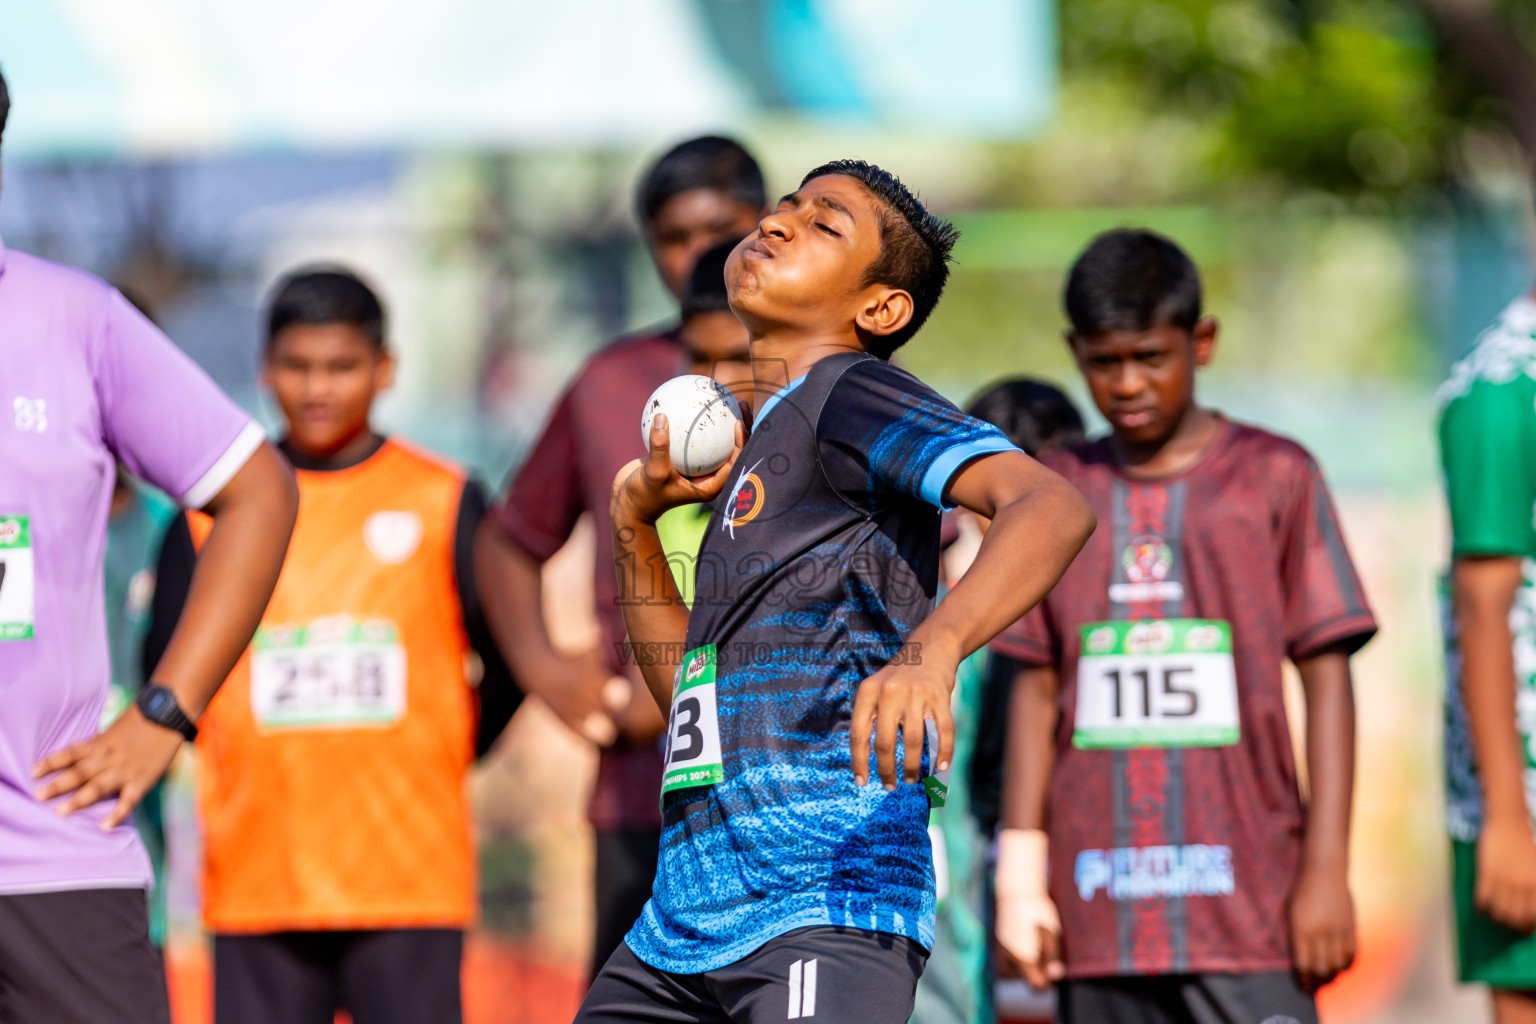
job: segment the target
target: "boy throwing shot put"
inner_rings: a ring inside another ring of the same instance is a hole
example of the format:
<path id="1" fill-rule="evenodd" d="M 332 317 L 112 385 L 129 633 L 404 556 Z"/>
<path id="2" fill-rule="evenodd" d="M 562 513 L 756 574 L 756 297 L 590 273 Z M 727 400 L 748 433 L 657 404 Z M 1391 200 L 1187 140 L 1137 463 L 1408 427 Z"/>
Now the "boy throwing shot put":
<path id="1" fill-rule="evenodd" d="M 861 161 L 840 161 L 817 168 L 736 248 L 725 269 L 732 308 L 749 330 L 756 385 L 752 436 L 733 460 L 705 479 L 681 478 L 668 460 L 668 424 L 658 415 L 647 460 L 627 466 L 614 487 L 613 516 L 619 568 L 655 559 L 661 550 L 654 523 L 669 507 L 712 498 L 716 505 L 699 555 L 692 615 L 663 573 L 661 601 L 624 601 L 625 620 L 656 701 L 671 709 L 660 865 L 653 895 L 636 925 L 600 973 L 576 1020 L 749 1022 L 809 1019 L 875 1024 L 906 1020 L 933 935 L 934 887 L 923 773 L 947 770 L 952 742 L 950 695 L 959 662 L 1047 592 L 1093 529 L 1093 518 L 1077 492 L 1015 448 L 995 427 L 967 417 L 887 358 L 918 330 L 939 300 L 956 231 L 935 217 L 891 174 Z M 974 564 L 935 612 L 940 508 L 958 503 L 994 521 Z M 924 745 L 928 720 L 936 723 L 936 744 Z"/>
<path id="2" fill-rule="evenodd" d="M 1041 460 L 1083 491 L 1103 525 L 1048 598 L 992 646 L 1025 665 L 1015 680 L 997 876 L 999 942 L 1037 988 L 1060 978 L 1059 1017 L 1068 1024 L 1255 1024 L 1268 1020 L 1316 1024 L 1313 991 L 1351 963 L 1356 941 L 1346 862 L 1354 752 L 1354 710 L 1348 659 L 1376 631 L 1318 466 L 1301 446 L 1197 405 L 1195 372 L 1213 356 L 1218 324 L 1203 315 L 1196 268 L 1177 245 L 1148 231 L 1117 230 L 1098 237 L 1073 266 L 1066 286 L 1067 338 L 1094 401 L 1113 429 L 1107 438 L 1043 456 Z M 1295 661 L 1306 693 L 1309 806 L 1302 803 L 1283 701 L 1282 663 Z"/>
<path id="3" fill-rule="evenodd" d="M 595 832 L 593 975 L 620 943 L 651 892 L 662 826 L 655 796 L 661 774 L 659 735 L 665 726 L 661 712 L 644 688 L 631 684 L 632 665 L 622 656 L 625 637 L 614 572 L 608 509 L 614 475 L 633 456 L 635 427 L 653 390 L 682 373 L 710 374 L 721 358 L 739 358 L 745 339 L 715 330 L 696 332 L 670 326 L 613 340 L 588 359 L 554 407 L 544 430 L 493 506 L 476 541 L 476 567 L 491 626 L 517 677 L 536 689 L 570 727 L 602 747 L 588 815 Z M 763 174 L 751 155 L 733 139 L 705 135 L 674 146 L 650 167 L 637 189 L 637 217 L 654 266 L 668 290 L 681 300 L 699 256 L 720 243 L 737 241 L 754 228 L 767 206 Z M 580 655 L 561 652 L 551 644 L 542 597 L 541 566 L 565 544 L 585 514 L 591 514 L 596 531 L 593 594 L 602 643 Z"/>

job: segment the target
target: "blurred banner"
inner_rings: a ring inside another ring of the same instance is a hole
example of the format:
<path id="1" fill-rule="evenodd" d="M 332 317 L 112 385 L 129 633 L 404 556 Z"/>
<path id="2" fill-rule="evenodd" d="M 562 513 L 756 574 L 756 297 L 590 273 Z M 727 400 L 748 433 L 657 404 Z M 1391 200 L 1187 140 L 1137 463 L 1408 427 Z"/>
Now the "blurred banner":
<path id="1" fill-rule="evenodd" d="M 179 155 L 254 149 L 423 146 L 508 146 L 532 143 L 623 143 L 734 123 L 765 112 L 958 135 L 1017 137 L 1042 127 L 1055 109 L 1057 77 L 1054 5 L 1048 0 L 814 0 L 402 0 L 383 7 L 369 0 L 0 0 L 0 56 L 17 104 L 5 146 L 18 156 Z"/>

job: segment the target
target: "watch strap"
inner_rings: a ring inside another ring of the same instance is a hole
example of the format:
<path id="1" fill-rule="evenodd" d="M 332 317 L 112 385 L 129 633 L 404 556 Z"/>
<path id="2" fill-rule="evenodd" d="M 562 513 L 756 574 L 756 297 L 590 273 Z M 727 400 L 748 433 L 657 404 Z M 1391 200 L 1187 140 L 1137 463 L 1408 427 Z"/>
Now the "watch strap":
<path id="1" fill-rule="evenodd" d="M 178 732 L 189 742 L 195 740 L 198 733 L 197 727 L 185 713 L 171 690 L 163 685 L 151 682 L 141 688 L 135 698 L 135 703 L 146 718 L 153 723 Z"/>

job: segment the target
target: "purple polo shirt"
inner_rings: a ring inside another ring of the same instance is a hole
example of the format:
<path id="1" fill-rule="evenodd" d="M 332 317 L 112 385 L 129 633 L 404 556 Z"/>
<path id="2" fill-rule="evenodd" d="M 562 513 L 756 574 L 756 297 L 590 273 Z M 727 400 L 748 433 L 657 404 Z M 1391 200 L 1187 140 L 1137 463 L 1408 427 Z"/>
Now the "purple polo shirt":
<path id="1" fill-rule="evenodd" d="M 0 590 L 0 894 L 149 885 L 149 862 L 131 824 L 104 833 L 98 825 L 114 804 L 110 799 L 63 819 L 33 796 L 32 764 L 44 756 L 95 735 L 110 676 L 103 598 L 103 559 L 115 458 L 189 507 L 200 507 L 217 494 L 265 438 L 259 427 L 159 331 L 108 285 L 88 274 L 3 248 L 0 242 Z"/>

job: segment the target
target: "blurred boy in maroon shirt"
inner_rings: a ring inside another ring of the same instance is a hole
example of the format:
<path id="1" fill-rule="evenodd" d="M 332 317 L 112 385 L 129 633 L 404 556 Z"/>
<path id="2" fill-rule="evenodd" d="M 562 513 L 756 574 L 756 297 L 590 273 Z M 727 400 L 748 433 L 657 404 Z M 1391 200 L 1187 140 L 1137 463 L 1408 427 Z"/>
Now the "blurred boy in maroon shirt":
<path id="1" fill-rule="evenodd" d="M 994 641 L 993 650 L 1021 662 L 1012 697 L 997 874 L 997 933 L 1003 952 L 1036 988 L 1058 980 L 1061 1024 L 1245 1024 L 1252 1021 L 1318 1022 L 1313 993 L 1354 959 L 1355 921 L 1346 875 L 1354 770 L 1354 700 L 1348 659 L 1376 630 L 1318 464 L 1302 446 L 1199 405 L 1195 371 L 1213 358 L 1219 326 L 1201 312 L 1201 285 L 1194 264 L 1176 244 L 1151 232 L 1119 228 L 1096 238 L 1069 273 L 1065 297 L 1073 355 L 1110 435 L 1046 455 L 1040 460 L 1083 492 L 1102 524 L 1047 599 Z M 1282 664 L 1295 663 L 1306 699 L 1307 802 L 1301 798 L 1283 694 Z"/>
<path id="2" fill-rule="evenodd" d="M 716 359 L 739 354 L 695 350 L 675 327 L 617 338 L 590 358 L 557 403 L 542 434 L 485 521 L 476 543 L 476 574 L 499 645 L 518 678 L 565 680 L 551 704 L 566 724 L 603 747 L 589 815 L 596 832 L 596 926 L 593 975 L 623 939 L 650 896 L 658 855 L 661 821 L 657 803 L 663 765 L 658 740 L 665 722 L 644 686 L 623 686 L 625 626 L 619 605 L 608 509 L 611 489 L 618 470 L 642 451 L 638 431 L 643 403 L 661 383 L 682 373 L 708 373 Z M 754 159 L 734 140 L 710 136 L 685 141 L 662 156 L 646 175 L 637 193 L 638 216 L 656 268 L 673 295 L 679 297 L 700 254 L 722 242 L 733 242 L 753 230 L 767 205 L 763 176 Z M 603 642 L 601 647 L 576 656 L 554 650 L 545 625 L 539 567 L 565 543 L 583 512 L 595 518 L 594 598 Z"/>

